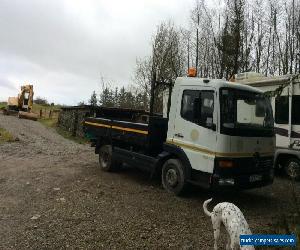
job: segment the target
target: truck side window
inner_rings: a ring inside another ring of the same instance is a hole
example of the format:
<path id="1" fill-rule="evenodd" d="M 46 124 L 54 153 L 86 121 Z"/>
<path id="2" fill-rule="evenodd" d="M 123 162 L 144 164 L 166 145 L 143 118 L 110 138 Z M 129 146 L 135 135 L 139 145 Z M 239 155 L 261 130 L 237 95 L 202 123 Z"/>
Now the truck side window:
<path id="1" fill-rule="evenodd" d="M 202 90 L 204 91 L 196 90 L 185 90 L 182 97 L 181 114 L 182 118 L 189 121 L 197 124 L 204 127 L 211 127 L 213 122 L 214 100 L 214 92 L 210 91 Z"/>
<path id="2" fill-rule="evenodd" d="M 195 104 L 199 98 L 200 96 L 200 91 L 198 90 L 184 90 L 182 98 L 181 110 L 181 114 L 182 118 L 191 122 L 194 122 L 195 120 L 195 109 L 197 108 L 195 105 Z"/>
<path id="3" fill-rule="evenodd" d="M 289 120 L 289 97 L 287 96 L 280 96 L 275 99 L 275 122 L 278 124 L 288 124 Z"/>

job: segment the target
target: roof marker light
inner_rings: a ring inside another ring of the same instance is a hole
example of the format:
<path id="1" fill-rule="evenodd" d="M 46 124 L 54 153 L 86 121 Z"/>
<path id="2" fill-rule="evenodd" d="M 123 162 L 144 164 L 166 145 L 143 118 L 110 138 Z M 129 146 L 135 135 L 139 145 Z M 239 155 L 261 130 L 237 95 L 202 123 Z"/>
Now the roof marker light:
<path id="1" fill-rule="evenodd" d="M 197 72 L 196 69 L 197 68 L 189 68 L 188 71 L 188 77 L 196 77 Z"/>

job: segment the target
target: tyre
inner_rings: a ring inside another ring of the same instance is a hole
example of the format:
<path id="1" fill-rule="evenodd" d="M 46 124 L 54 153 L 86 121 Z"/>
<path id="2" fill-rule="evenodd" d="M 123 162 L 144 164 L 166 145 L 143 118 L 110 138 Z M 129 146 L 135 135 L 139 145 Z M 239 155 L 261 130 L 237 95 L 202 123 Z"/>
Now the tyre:
<path id="1" fill-rule="evenodd" d="M 285 172 L 290 179 L 299 180 L 300 178 L 300 161 L 296 158 L 291 158 L 289 159 L 288 159 L 284 167 Z"/>
<path id="2" fill-rule="evenodd" d="M 119 169 L 120 164 L 113 159 L 112 154 L 112 149 L 111 145 L 104 145 L 100 148 L 99 153 L 99 162 L 100 168 L 104 171 L 110 172 L 115 171 Z"/>
<path id="3" fill-rule="evenodd" d="M 162 168 L 162 184 L 164 188 L 165 189 L 169 192 L 171 192 L 178 196 L 182 194 L 183 194 L 187 187 L 186 176 L 183 165 L 182 164 L 180 160 L 176 159 L 170 159 L 165 162 L 165 163 Z"/>

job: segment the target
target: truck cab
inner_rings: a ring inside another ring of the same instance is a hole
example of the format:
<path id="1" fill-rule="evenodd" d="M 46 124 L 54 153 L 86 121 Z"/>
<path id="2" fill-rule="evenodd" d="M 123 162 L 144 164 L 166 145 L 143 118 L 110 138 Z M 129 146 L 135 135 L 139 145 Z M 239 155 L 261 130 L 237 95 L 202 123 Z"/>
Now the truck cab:
<path id="1" fill-rule="evenodd" d="M 201 180 L 209 186 L 233 186 L 247 188 L 266 185 L 273 181 L 273 172 L 272 168 L 274 152 L 274 139 L 272 110 L 269 100 L 263 96 L 261 91 L 250 87 L 218 80 L 213 80 L 194 78 L 178 78 L 173 89 L 165 147 L 174 147 L 185 154 L 191 166 L 193 175 L 191 180 L 197 182 Z"/>
<path id="2" fill-rule="evenodd" d="M 116 164 L 125 163 L 148 170 L 152 173 L 160 173 L 164 189 L 177 194 L 181 194 L 189 183 L 212 189 L 236 188 L 243 189 L 266 186 L 273 182 L 273 163 L 275 140 L 274 136 L 272 108 L 269 99 L 264 96 L 263 92 L 252 87 L 220 80 L 189 77 L 177 77 L 168 102 L 170 108 L 165 108 L 163 116 L 155 115 L 150 115 L 147 123 L 143 124 L 139 122 L 120 119 L 117 114 L 112 117 L 108 115 L 96 115 L 96 118 L 86 118 L 85 123 L 85 129 L 99 154 L 99 162 L 109 171 L 116 168 Z"/>

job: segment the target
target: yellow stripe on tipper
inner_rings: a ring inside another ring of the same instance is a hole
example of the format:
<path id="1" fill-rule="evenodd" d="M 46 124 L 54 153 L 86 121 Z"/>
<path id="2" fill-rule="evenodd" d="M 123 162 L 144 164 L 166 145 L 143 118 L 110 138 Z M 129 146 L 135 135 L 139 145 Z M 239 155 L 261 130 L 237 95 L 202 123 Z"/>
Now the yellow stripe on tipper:
<path id="1" fill-rule="evenodd" d="M 130 128 L 119 127 L 117 126 L 112 126 L 113 130 L 114 129 L 125 131 L 139 133 L 143 134 L 148 135 L 148 131 L 143 130 L 139 130 Z"/>
<path id="2" fill-rule="evenodd" d="M 103 127 L 115 129 L 123 131 L 138 133 L 148 135 L 148 131 L 135 129 L 122 127 L 117 126 L 113 126 L 99 123 L 87 122 L 86 120 L 85 124 L 86 124 L 99 127 Z"/>
<path id="3" fill-rule="evenodd" d="M 94 126 L 101 127 L 111 128 L 111 125 L 102 124 L 98 123 L 89 122 L 85 121 L 85 125 L 86 124 Z"/>

